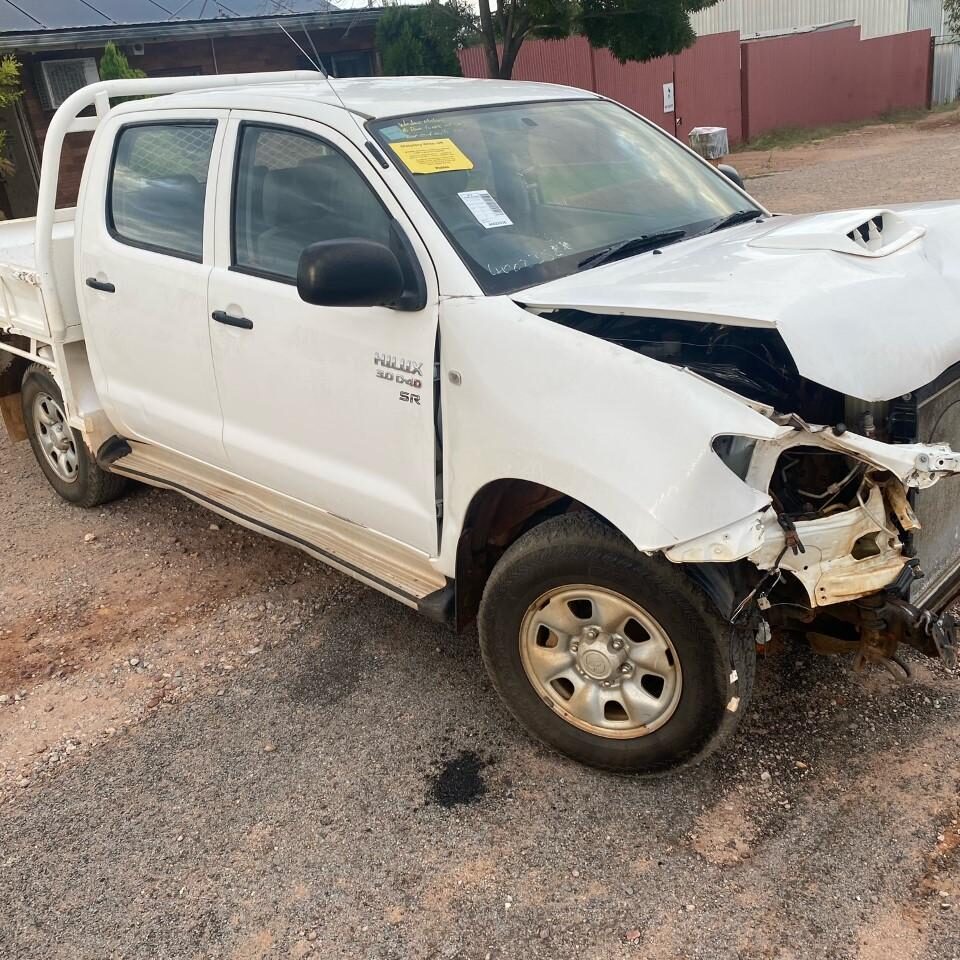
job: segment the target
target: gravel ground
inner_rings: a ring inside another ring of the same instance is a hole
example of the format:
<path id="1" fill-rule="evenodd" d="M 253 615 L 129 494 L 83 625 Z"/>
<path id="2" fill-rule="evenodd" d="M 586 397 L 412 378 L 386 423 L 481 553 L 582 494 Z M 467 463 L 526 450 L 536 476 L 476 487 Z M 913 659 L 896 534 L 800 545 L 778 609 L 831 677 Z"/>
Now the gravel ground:
<path id="1" fill-rule="evenodd" d="M 867 127 L 840 137 L 815 142 L 792 149 L 734 154 L 731 161 L 748 180 L 747 189 L 771 210 L 787 213 L 804 213 L 848 207 L 885 206 L 898 203 L 960 198 L 960 113 L 931 115 L 919 124 L 899 126 L 883 125 Z"/>
<path id="2" fill-rule="evenodd" d="M 314 562 L 213 516 L 172 494 L 142 489 L 104 510 L 85 514 L 61 503 L 45 485 L 27 447 L 0 440 L 0 520 L 6 543 L 0 569 L 0 955 L 13 958 L 587 958 L 752 960 L 793 958 L 959 960 L 960 949 L 960 677 L 929 661 L 915 661 L 916 682 L 898 687 L 878 670 L 854 677 L 842 661 L 819 658 L 801 647 L 773 650 L 762 660 L 754 703 L 733 747 L 694 771 L 653 781 L 597 773 L 550 754 L 519 731 L 493 697 L 472 633 L 460 638 Z M 859 156 L 846 139 L 777 155 L 739 155 L 759 198 L 783 211 L 845 205 L 960 195 L 960 130 L 896 131 L 853 134 L 871 141 Z"/>

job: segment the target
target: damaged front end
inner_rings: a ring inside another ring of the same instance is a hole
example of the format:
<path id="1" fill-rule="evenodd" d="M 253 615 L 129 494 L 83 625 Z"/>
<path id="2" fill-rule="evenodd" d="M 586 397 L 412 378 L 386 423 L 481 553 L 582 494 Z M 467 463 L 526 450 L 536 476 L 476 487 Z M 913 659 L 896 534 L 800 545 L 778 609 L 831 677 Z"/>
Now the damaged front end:
<path id="1" fill-rule="evenodd" d="M 759 606 L 772 630 L 804 632 L 823 651 L 855 651 L 859 661 L 877 660 L 899 673 L 895 648 L 902 642 L 952 663 L 956 660 L 956 622 L 944 612 L 960 593 L 960 485 L 942 479 L 960 471 L 954 450 L 960 450 L 960 272 L 957 243 L 960 203 L 936 203 L 886 210 L 853 210 L 813 216 L 775 217 L 671 245 L 653 255 L 633 257 L 519 292 L 514 299 L 525 309 L 559 325 L 662 363 L 734 396 L 780 427 L 775 436 L 761 430 L 750 436 L 733 422 L 714 431 L 714 451 L 751 491 L 768 498 L 768 506 L 713 533 L 681 540 L 664 551 L 671 560 L 685 564 L 729 617 L 744 616 L 748 607 Z M 729 490 L 711 489 L 706 495 L 729 499 Z"/>
<path id="2" fill-rule="evenodd" d="M 615 314 L 594 308 L 544 311 L 553 321 L 672 366 L 753 408 L 780 427 L 775 439 L 730 435 L 715 437 L 714 452 L 748 486 L 770 498 L 766 509 L 707 535 L 679 543 L 663 551 L 671 561 L 688 564 L 730 618 L 745 616 L 750 607 L 759 607 L 772 631 L 804 633 L 820 652 L 854 652 L 859 663 L 879 661 L 899 677 L 906 672 L 895 656 L 900 642 L 955 664 L 958 634 L 956 618 L 943 612 L 960 590 L 960 485 L 937 482 L 960 471 L 960 458 L 947 443 L 919 442 L 947 440 L 960 450 L 960 363 L 946 368 L 927 385 L 882 401 L 860 399 L 843 390 L 855 369 L 858 382 L 872 380 L 866 395 L 890 396 L 878 372 L 879 361 L 859 356 L 841 378 L 826 368 L 830 351 L 822 346 L 813 363 L 805 356 L 805 368 L 821 379 L 804 374 L 777 328 L 636 315 L 626 311 Z M 903 368 L 921 370 L 919 349 L 892 366 L 902 380 Z"/>
<path id="3" fill-rule="evenodd" d="M 912 586 L 924 576 L 913 540 L 921 526 L 911 501 L 916 492 L 960 472 L 960 457 L 945 444 L 888 444 L 838 427 L 811 426 L 794 415 L 783 417 L 768 409 L 767 414 L 785 428 L 775 441 L 726 436 L 716 438 L 714 451 L 749 485 L 770 495 L 770 507 L 722 530 L 672 547 L 666 553 L 671 561 L 690 564 L 749 562 L 755 570 L 728 615 L 736 621 L 756 604 L 772 631 L 806 633 L 816 650 L 826 653 L 854 652 L 858 668 L 867 662 L 881 663 L 901 680 L 910 672 L 895 653 L 901 642 L 955 666 L 960 623 L 952 614 L 939 615 L 910 603 Z"/>

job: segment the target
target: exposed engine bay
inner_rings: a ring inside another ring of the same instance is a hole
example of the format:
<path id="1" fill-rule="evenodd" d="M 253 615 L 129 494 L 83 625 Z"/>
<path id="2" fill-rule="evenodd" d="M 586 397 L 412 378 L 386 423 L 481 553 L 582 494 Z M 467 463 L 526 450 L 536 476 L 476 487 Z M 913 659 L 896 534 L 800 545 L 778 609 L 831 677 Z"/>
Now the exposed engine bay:
<path id="1" fill-rule="evenodd" d="M 788 430 L 774 443 L 736 436 L 717 436 L 713 450 L 745 483 L 770 495 L 770 506 L 759 517 L 665 551 L 673 562 L 700 564 L 728 563 L 736 600 L 728 614 L 733 621 L 756 605 L 772 631 L 805 633 L 820 653 L 855 653 L 857 664 L 880 662 L 901 680 L 909 672 L 895 652 L 901 642 L 955 664 L 960 625 L 951 615 L 940 616 L 911 602 L 925 576 L 916 542 L 921 526 L 917 513 L 918 498 L 941 477 L 960 472 L 960 459 L 945 445 L 940 456 L 917 441 L 960 440 L 960 375 L 953 369 L 923 391 L 874 404 L 847 396 L 802 377 L 777 329 L 562 310 L 546 314 L 554 321 L 688 371 L 740 395 Z M 960 496 L 960 485 L 947 483 L 936 488 L 941 505 Z"/>
<path id="2" fill-rule="evenodd" d="M 842 395 L 802 378 L 778 330 L 624 315 L 604 315 L 575 310 L 560 310 L 547 314 L 550 320 L 619 345 L 659 361 L 686 368 L 753 401 L 795 413 L 812 423 L 835 423 L 843 419 L 844 407 Z"/>

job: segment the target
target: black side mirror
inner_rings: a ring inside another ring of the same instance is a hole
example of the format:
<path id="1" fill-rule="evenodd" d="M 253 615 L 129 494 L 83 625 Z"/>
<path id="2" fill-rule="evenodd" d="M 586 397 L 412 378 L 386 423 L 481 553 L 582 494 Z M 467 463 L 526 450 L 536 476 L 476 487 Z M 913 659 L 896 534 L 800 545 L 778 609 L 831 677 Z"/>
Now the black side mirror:
<path id="1" fill-rule="evenodd" d="M 404 291 L 403 271 L 396 255 L 385 245 L 361 238 L 316 242 L 305 248 L 299 259 L 297 279 L 298 294 L 306 303 L 322 306 L 375 306 L 392 305 L 400 299 Z"/>
<path id="2" fill-rule="evenodd" d="M 718 164 L 718 170 L 739 187 L 745 189 L 742 177 L 734 166 L 727 164 Z"/>

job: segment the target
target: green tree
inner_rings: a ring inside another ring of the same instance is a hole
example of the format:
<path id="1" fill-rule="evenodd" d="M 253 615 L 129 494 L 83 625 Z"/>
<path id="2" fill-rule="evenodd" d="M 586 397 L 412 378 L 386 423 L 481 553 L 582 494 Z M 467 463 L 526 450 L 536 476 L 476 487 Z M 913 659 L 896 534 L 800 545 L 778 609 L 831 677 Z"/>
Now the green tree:
<path id="1" fill-rule="evenodd" d="M 381 58 L 384 74 L 390 76 L 419 76 L 440 73 L 444 71 L 430 70 L 427 65 L 427 51 L 422 37 L 409 16 L 396 17 L 397 23 L 379 21 L 377 26 L 378 46 L 381 51 Z M 385 19 L 390 18 L 402 8 L 397 8 L 385 14 Z"/>
<path id="2" fill-rule="evenodd" d="M 960 34 L 960 0 L 944 0 L 945 25 L 952 34 Z"/>
<path id="3" fill-rule="evenodd" d="M 99 63 L 99 74 L 101 80 L 127 79 L 135 79 L 144 78 L 148 75 L 140 69 L 131 67 L 126 56 L 113 41 L 107 43 Z M 121 103 L 141 98 L 135 97 L 119 97 L 110 99 L 115 103 Z"/>
<path id="4" fill-rule="evenodd" d="M 493 0 L 498 5 L 493 9 L 490 0 L 478 0 L 482 38 L 490 77 L 509 79 L 522 44 L 529 37 L 559 39 L 575 33 L 584 35 L 594 47 L 607 48 L 621 63 L 630 60 L 643 61 L 668 54 L 675 54 L 692 45 L 696 37 L 690 21 L 690 14 L 714 5 L 719 0 Z"/>
<path id="5" fill-rule="evenodd" d="M 417 6 L 389 6 L 377 22 L 376 39 L 385 75 L 437 75 L 460 76 L 462 73 L 457 53 L 475 34 L 475 17 L 469 4 L 461 0 L 432 0 L 425 4 Z"/>
<path id="6" fill-rule="evenodd" d="M 139 69 L 131 67 L 126 56 L 113 41 L 107 43 L 99 63 L 99 75 L 102 80 L 123 79 L 135 79 L 147 77 L 145 72 Z"/>
<path id="7" fill-rule="evenodd" d="M 0 61 L 0 111 L 15 104 L 19 100 L 23 93 L 20 81 L 20 63 L 13 56 L 5 56 Z M 0 175 L 9 176 L 14 172 L 14 164 L 7 152 L 9 132 L 3 128 L 0 132 Z"/>

